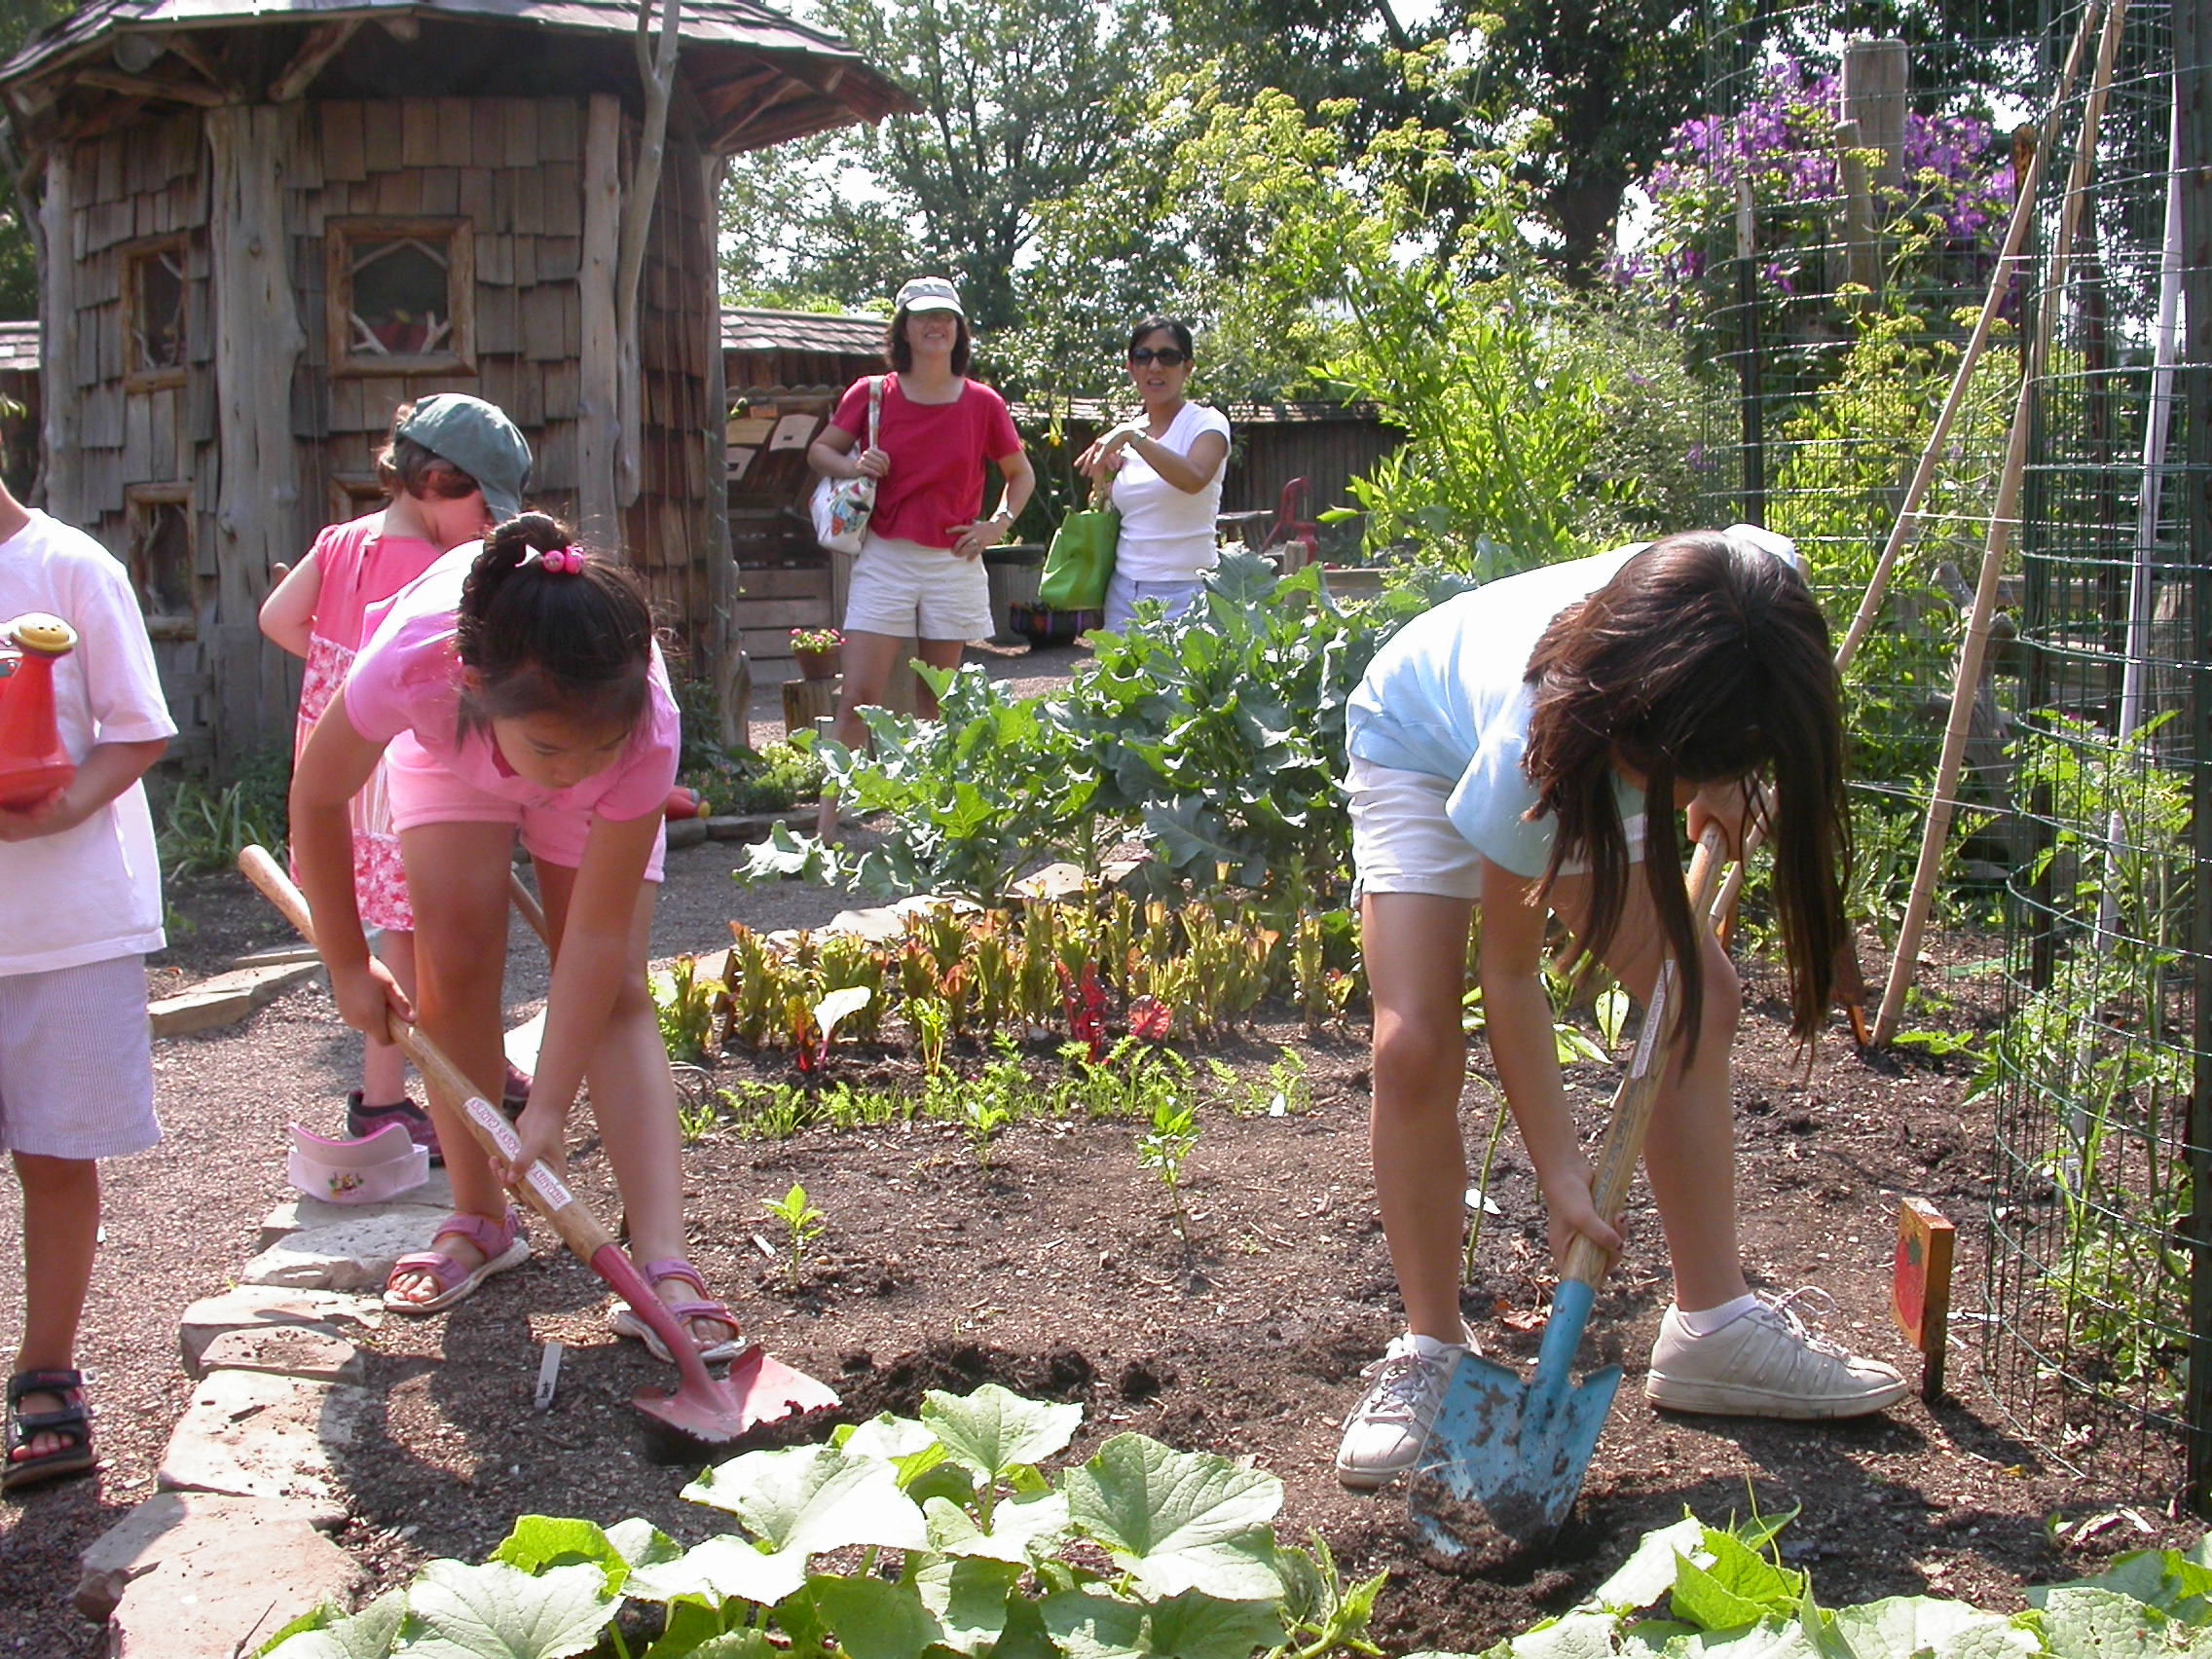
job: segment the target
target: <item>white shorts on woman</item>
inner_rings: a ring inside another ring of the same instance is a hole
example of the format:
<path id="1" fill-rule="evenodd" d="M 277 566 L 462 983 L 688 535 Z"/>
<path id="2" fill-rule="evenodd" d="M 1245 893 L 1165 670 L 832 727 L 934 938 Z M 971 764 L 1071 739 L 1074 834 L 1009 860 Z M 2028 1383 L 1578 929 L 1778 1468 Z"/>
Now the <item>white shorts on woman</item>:
<path id="1" fill-rule="evenodd" d="M 1355 894 L 1407 893 L 1469 900 L 1480 898 L 1483 855 L 1456 829 L 1446 808 L 1456 782 L 1425 773 L 1387 767 L 1354 756 L 1350 758 L 1346 784 L 1352 827 Z M 1631 862 L 1641 860 L 1645 826 L 1642 813 L 1626 818 L 1623 826 Z M 1588 873 L 1588 862 L 1570 859 L 1562 867 L 1562 874 Z"/>
<path id="2" fill-rule="evenodd" d="M 965 642 L 988 638 L 993 632 L 986 572 L 979 559 L 962 559 L 949 550 L 870 534 L 866 538 L 850 572 L 844 630 L 921 640 Z"/>

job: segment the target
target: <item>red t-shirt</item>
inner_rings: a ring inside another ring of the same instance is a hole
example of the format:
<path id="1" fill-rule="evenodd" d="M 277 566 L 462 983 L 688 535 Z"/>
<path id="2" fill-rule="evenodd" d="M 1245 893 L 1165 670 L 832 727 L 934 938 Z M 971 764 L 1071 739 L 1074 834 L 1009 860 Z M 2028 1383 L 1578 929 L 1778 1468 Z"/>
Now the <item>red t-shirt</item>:
<path id="1" fill-rule="evenodd" d="M 891 471 L 879 483 L 868 530 L 878 535 L 949 550 L 958 539 L 955 528 L 981 517 L 986 461 L 1012 458 L 1022 446 L 1002 396 L 980 383 L 965 379 L 961 395 L 949 405 L 923 405 L 907 400 L 895 373 L 886 375 L 878 424 L 878 445 L 891 457 Z M 869 382 L 864 378 L 847 389 L 830 423 L 866 445 Z"/>

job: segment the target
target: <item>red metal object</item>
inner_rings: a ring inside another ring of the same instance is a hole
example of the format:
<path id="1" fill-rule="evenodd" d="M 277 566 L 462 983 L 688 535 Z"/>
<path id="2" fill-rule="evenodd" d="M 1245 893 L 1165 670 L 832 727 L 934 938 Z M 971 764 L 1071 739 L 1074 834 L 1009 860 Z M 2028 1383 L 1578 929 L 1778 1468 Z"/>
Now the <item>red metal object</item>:
<path id="1" fill-rule="evenodd" d="M 48 614 L 32 613 L 17 618 L 0 631 L 19 651 L 11 674 L 0 682 L 0 807 L 21 809 L 67 786 L 77 769 L 61 746 L 56 723 L 53 683 L 53 664 L 75 647 L 76 635 L 66 622 Z"/>
<path id="2" fill-rule="evenodd" d="M 669 820 L 688 819 L 700 816 L 703 809 L 702 797 L 696 791 L 685 786 L 678 785 L 672 788 L 664 809 L 664 816 Z"/>

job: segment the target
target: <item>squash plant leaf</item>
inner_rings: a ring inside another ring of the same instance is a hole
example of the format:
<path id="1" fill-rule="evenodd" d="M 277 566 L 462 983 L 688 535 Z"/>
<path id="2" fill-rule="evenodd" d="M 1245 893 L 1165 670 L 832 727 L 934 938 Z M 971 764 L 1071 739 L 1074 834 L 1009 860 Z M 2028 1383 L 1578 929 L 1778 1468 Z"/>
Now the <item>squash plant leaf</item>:
<path id="1" fill-rule="evenodd" d="M 2212 1611 L 2212 1571 L 2177 1551 L 2133 1551 L 2116 1558 L 2103 1573 L 2063 1585 L 2029 1590 L 2025 1596 L 2031 1605 L 2039 1605 L 2053 1588 L 2091 1588 L 2115 1591 L 2192 1623 L 2203 1623 Z"/>
<path id="2" fill-rule="evenodd" d="M 1536 1626 L 1512 1640 L 1512 1659 L 1612 1659 L 1615 1619 L 1611 1614 L 1571 1610 L 1560 1618 Z"/>
<path id="3" fill-rule="evenodd" d="M 661 1654 L 659 1642 L 645 1652 L 644 1659 L 783 1659 L 783 1653 L 763 1633 L 752 1630 L 740 1630 L 717 1635 L 693 1646 Z"/>
<path id="4" fill-rule="evenodd" d="M 2212 1653 L 2212 1631 L 2194 1632 L 2194 1640 L 2164 1613 L 2123 1593 L 2096 1588 L 2063 1587 L 2045 1591 L 2039 1616 L 2046 1651 L 2059 1659 L 2112 1659 L 2148 1653 L 2195 1658 Z"/>
<path id="5" fill-rule="evenodd" d="M 882 1458 L 853 1456 L 819 1444 L 751 1453 L 713 1468 L 682 1491 L 684 1499 L 729 1511 L 766 1551 L 811 1553 L 866 1544 L 903 1549 L 923 1549 L 927 1538 L 920 1510 L 899 1490 L 897 1470 Z"/>
<path id="6" fill-rule="evenodd" d="M 1046 1630 L 1069 1659 L 1145 1659 L 1153 1652 L 1146 1641 L 1144 1608 L 1140 1604 L 1105 1595 L 1071 1590 L 1047 1596 L 1039 1607 Z"/>
<path id="7" fill-rule="evenodd" d="M 1212 1455 L 1178 1453 L 1148 1437 L 1124 1433 L 1107 1442 L 1088 1463 L 1067 1473 L 1064 1484 L 1073 1521 L 1109 1550 L 1118 1566 L 1134 1576 L 1148 1594 L 1161 1598 L 1196 1589 L 1226 1600 L 1274 1600 L 1282 1594 L 1269 1524 L 1280 1508 L 1284 1493 L 1278 1478 Z"/>
<path id="8" fill-rule="evenodd" d="M 1669 1642 L 1664 1651 L 1667 1659 L 1830 1659 L 1820 1643 L 1795 1618 L 1769 1618 L 1750 1627 L 1734 1631 L 1693 1635 Z M 1523 1652 L 1518 1640 L 1512 1648 L 1516 1657 Z"/>
<path id="9" fill-rule="evenodd" d="M 1071 1526 L 1067 1499 L 1057 1493 L 1020 1496 L 995 1505 L 987 1531 L 958 1503 L 937 1495 L 924 1500 L 931 1549 L 947 1556 L 989 1560 L 1025 1567 L 1047 1554 Z"/>
<path id="10" fill-rule="evenodd" d="M 636 1569 L 625 1588 L 637 1600 L 666 1604 L 690 1599 L 718 1607 L 730 1599 L 772 1605 L 802 1588 L 806 1578 L 806 1552 L 802 1549 L 764 1551 L 740 1536 L 725 1534 L 704 1540 L 674 1562 Z"/>
<path id="11" fill-rule="evenodd" d="M 749 1636 L 757 1636 L 741 1623 L 750 1615 L 743 1607 L 726 1611 L 686 1600 L 668 1604 L 662 1633 L 644 1653 L 643 1659 L 776 1659 L 771 1652 L 755 1652 L 737 1643 Z M 732 1616 L 741 1622 L 737 1631 L 727 1629 Z"/>
<path id="12" fill-rule="evenodd" d="M 859 1424 L 841 1424 L 832 1432 L 831 1445 L 851 1456 L 868 1456 L 896 1459 L 928 1450 L 936 1437 L 918 1420 L 884 1412 Z"/>
<path id="13" fill-rule="evenodd" d="M 1897 1597 L 1837 1610 L 1831 1616 L 1830 1635 L 1852 1659 L 1883 1659 L 1896 1654 L 1927 1654 L 1932 1659 L 2001 1659 L 2039 1652 L 2040 1644 L 2033 1634 L 2004 1615 L 1982 1611 L 1958 1602 L 1927 1597 Z"/>
<path id="14" fill-rule="evenodd" d="M 977 1559 L 933 1561 L 915 1573 L 915 1584 L 923 1603 L 940 1624 L 941 1644 L 961 1653 L 972 1654 L 1000 1642 L 1014 1609 L 1010 1600 L 1021 1578 L 1023 1567 L 1008 1563 Z"/>
<path id="15" fill-rule="evenodd" d="M 517 1517 L 509 1535 L 497 1547 L 489 1559 L 504 1563 L 527 1573 L 538 1573 L 551 1567 L 588 1563 L 601 1567 L 609 1595 L 620 1593 L 632 1567 L 606 1530 L 588 1520 L 526 1515 Z"/>
<path id="16" fill-rule="evenodd" d="M 1795 1612 L 1805 1585 L 1804 1575 L 1775 1566 L 1733 1534 L 1709 1529 L 1705 1535 L 1706 1565 L 1683 1557 L 1678 1560 L 1670 1609 L 1674 1616 L 1708 1631 L 1729 1630 L 1756 1623 L 1764 1616 L 1788 1618 Z"/>
<path id="17" fill-rule="evenodd" d="M 608 1542 L 631 1568 L 679 1560 L 684 1547 L 644 1518 L 632 1517 L 605 1530 Z"/>
<path id="18" fill-rule="evenodd" d="M 499 1561 L 472 1567 L 446 1560 L 431 1562 L 408 1590 L 411 1634 L 405 1651 L 425 1659 L 563 1659 L 590 1651 L 619 1609 L 620 1600 L 607 1594 L 605 1570 L 596 1565 L 559 1566 L 535 1576 Z"/>
<path id="19" fill-rule="evenodd" d="M 1003 1480 L 1016 1465 L 1034 1465 L 1066 1448 L 1081 1424 L 1082 1406 L 1027 1400 L 997 1384 L 985 1383 L 964 1398 L 934 1389 L 925 1394 L 919 1416 L 952 1457 L 991 1485 Z"/>
<path id="20" fill-rule="evenodd" d="M 1286 1634 L 1274 1603 L 1260 1601 L 1226 1601 L 1192 1591 L 1154 1604 L 1149 1617 L 1149 1642 L 1152 1652 L 1180 1659 L 1240 1659 L 1282 1642 Z"/>
<path id="21" fill-rule="evenodd" d="M 1627 1562 L 1591 1595 L 1584 1606 L 1633 1611 L 1656 1604 L 1676 1583 L 1677 1557 L 1698 1557 L 1703 1549 L 1706 1530 L 1702 1522 L 1686 1513 L 1683 1519 L 1668 1527 L 1644 1534 Z"/>
<path id="22" fill-rule="evenodd" d="M 851 1659 L 920 1659 L 926 1648 L 940 1641 L 944 1631 L 913 1586 L 868 1577 L 819 1576 L 811 1581 L 809 1593 L 827 1627 L 835 1634 L 838 1648 Z"/>
<path id="23" fill-rule="evenodd" d="M 407 1599 L 404 1587 L 387 1592 L 350 1616 L 338 1616 L 327 1606 L 318 1608 L 285 1626 L 261 1651 L 266 1654 L 281 1654 L 283 1659 L 389 1659 L 406 1616 Z"/>

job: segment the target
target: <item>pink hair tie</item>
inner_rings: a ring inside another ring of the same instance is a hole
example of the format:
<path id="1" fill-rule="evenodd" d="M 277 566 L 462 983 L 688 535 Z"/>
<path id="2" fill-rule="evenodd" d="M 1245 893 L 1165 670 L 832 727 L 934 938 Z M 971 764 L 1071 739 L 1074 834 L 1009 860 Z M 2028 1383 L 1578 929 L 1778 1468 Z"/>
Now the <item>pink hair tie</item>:
<path id="1" fill-rule="evenodd" d="M 523 556 L 517 565 L 527 565 L 535 561 L 540 564 L 549 573 L 571 575 L 580 573 L 585 566 L 585 557 L 571 546 L 543 550 L 533 548 Z"/>

